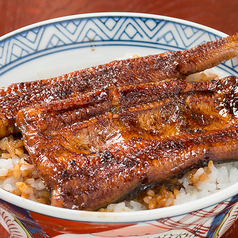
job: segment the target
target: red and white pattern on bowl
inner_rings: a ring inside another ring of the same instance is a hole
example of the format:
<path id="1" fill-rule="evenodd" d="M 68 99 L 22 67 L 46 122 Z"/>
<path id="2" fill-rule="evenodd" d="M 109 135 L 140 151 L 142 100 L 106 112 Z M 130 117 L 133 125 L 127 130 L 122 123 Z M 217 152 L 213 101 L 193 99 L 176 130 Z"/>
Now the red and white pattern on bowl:
<path id="1" fill-rule="evenodd" d="M 174 237 L 178 236 L 193 237 L 207 237 L 209 231 L 211 237 L 219 237 L 226 231 L 220 227 L 226 224 L 228 228 L 232 223 L 214 224 L 214 217 L 222 214 L 226 215 L 233 205 L 235 201 L 226 200 L 215 205 L 200 210 L 174 217 L 160 219 L 155 221 L 136 223 L 138 224 L 122 223 L 117 224 L 111 223 L 106 224 L 102 223 L 90 223 L 84 222 L 80 223 L 73 221 L 66 221 L 61 219 L 50 217 L 30 212 L 32 217 L 42 229 L 52 237 L 64 237 L 63 234 L 67 234 L 67 238 L 72 236 L 68 234 L 82 234 L 76 237 L 126 237 L 141 237 L 145 238 L 164 237 Z M 216 234 L 218 227 L 220 230 L 219 234 Z M 52 226 L 49 227 L 49 222 Z M 66 227 L 63 228 L 63 223 Z M 212 222 L 213 224 L 211 229 Z"/>
<path id="2" fill-rule="evenodd" d="M 16 220 L 10 213 L 5 210 L 0 208 L 0 230 L 1 238 L 7 238 L 11 237 L 18 238 L 26 238 L 28 237 L 26 233 Z"/>
<path id="3" fill-rule="evenodd" d="M 108 231 L 95 234 L 93 233 L 91 237 L 126 237 L 138 237 L 138 234 L 140 234 L 141 238 L 174 237 L 207 237 L 207 234 L 211 227 L 212 222 L 214 217 L 224 211 L 229 203 L 227 200 L 223 202 L 215 205 L 205 209 L 200 210 L 183 215 L 170 218 L 166 218 L 151 222 L 139 223 L 133 226 L 124 227 L 117 231 L 113 230 Z"/>
<path id="4" fill-rule="evenodd" d="M 229 211 L 225 217 L 224 218 L 216 232 L 216 237 L 221 237 L 227 230 L 228 232 L 228 230 L 238 218 L 238 203 L 236 203 Z"/>
<path id="5" fill-rule="evenodd" d="M 32 221 L 30 225 L 28 224 L 26 218 L 24 221 L 26 233 L 21 222 L 21 220 L 26 211 L 21 208 L 21 212 L 15 213 L 16 207 L 12 209 L 12 216 L 11 213 L 10 203 L 7 212 L 4 208 L 0 208 L 0 234 L 5 234 L 4 238 L 14 234 L 12 237 L 21 238 L 29 237 L 40 238 L 44 237 L 71 238 L 84 238 L 129 237 L 153 238 L 164 237 L 220 237 L 232 224 L 238 216 L 238 211 L 237 196 L 230 200 L 227 200 L 200 210 L 177 216 L 160 219 L 152 221 L 148 221 L 135 223 L 101 223 L 81 222 L 68 220 L 47 216 L 30 211 L 28 211 L 29 217 L 28 221 Z M 42 229 L 43 233 L 33 233 L 31 230 L 34 225 Z M 215 217 L 219 217 L 219 219 L 214 219 Z M 34 234 L 32 236 L 28 234 Z"/>

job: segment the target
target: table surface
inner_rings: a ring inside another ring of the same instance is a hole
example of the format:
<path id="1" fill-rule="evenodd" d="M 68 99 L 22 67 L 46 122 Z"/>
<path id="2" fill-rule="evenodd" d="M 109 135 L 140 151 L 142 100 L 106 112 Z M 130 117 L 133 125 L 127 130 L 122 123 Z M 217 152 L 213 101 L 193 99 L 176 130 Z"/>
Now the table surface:
<path id="1" fill-rule="evenodd" d="M 46 0 L 0 0 L 0 36 L 10 32 L 21 27 L 41 21 L 63 16 L 86 13 L 99 12 L 134 12 L 155 14 L 173 17 L 187 20 L 202 24 L 228 34 L 233 34 L 238 32 L 238 19 L 237 14 L 238 4 L 238 0 L 177 0 L 172 1 L 164 0 L 121 0 L 117 1 L 111 0 L 95 0 L 91 1 L 87 0 L 56 0 L 52 1 Z M 233 238 L 237 237 L 238 229 L 238 220 L 224 236 L 223 234 L 223 238 Z"/>

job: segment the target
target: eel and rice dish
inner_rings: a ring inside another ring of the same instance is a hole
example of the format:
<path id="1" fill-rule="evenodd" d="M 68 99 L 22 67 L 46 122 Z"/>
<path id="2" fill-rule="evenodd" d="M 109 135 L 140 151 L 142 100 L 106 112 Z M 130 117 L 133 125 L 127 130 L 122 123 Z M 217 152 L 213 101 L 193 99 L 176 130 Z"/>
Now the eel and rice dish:
<path id="1" fill-rule="evenodd" d="M 232 76 L 217 80 L 212 80 L 204 82 L 188 82 L 184 80 L 187 75 L 205 70 L 238 55 L 238 34 L 206 43 L 191 49 L 111 62 L 107 64 L 78 71 L 58 77 L 45 80 L 13 84 L 0 90 L 0 102 L 1 106 L 0 115 L 0 136 L 3 137 L 20 131 L 23 136 L 25 147 L 29 154 L 28 161 L 34 165 L 39 175 L 51 193 L 51 205 L 73 209 L 96 210 L 109 204 L 120 200 L 131 194 L 135 194 L 147 188 L 153 187 L 159 182 L 172 177 L 192 167 L 205 164 L 211 160 L 216 161 L 233 160 L 237 159 L 238 145 L 237 141 L 238 93 L 238 79 Z"/>

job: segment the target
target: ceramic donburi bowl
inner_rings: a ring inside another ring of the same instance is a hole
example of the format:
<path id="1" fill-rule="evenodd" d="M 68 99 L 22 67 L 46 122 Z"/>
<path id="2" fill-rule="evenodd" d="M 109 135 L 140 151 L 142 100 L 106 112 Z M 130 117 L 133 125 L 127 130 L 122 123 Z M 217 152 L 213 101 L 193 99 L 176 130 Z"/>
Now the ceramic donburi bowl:
<path id="1" fill-rule="evenodd" d="M 186 21 L 162 16 L 130 13 L 100 13 L 71 16 L 55 19 L 35 24 L 15 31 L 0 38 L 0 86 L 6 86 L 12 83 L 46 78 L 63 74 L 87 67 L 105 63 L 117 59 L 129 57 L 136 54 L 141 56 L 169 51 L 174 51 L 186 49 L 202 43 L 226 36 L 225 34 L 207 27 Z M 107 213 L 69 210 L 41 204 L 22 198 L 0 189 L 0 226 L 1 234 L 8 234 L 12 237 L 79 237 L 98 237 L 141 237 L 145 238 L 156 237 L 220 237 L 231 225 L 238 213 L 237 203 L 238 199 L 238 183 L 214 194 L 201 199 L 172 207 L 144 211 Z M 224 74 L 237 75 L 238 71 L 238 61 L 236 58 L 222 63 L 218 67 Z"/>

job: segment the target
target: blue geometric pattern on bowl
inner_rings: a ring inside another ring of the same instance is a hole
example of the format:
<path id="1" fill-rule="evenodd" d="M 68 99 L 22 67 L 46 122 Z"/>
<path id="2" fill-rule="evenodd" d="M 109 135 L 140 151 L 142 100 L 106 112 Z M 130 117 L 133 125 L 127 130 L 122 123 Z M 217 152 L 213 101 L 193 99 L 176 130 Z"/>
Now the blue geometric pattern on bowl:
<path id="1" fill-rule="evenodd" d="M 52 21 L 47 22 L 39 26 L 33 25 L 25 30 L 7 37 L 2 37 L 0 43 L 0 75 L 10 69 L 31 59 L 52 53 L 75 48 L 104 46 L 109 45 L 135 46 L 154 48 L 162 50 L 169 50 L 174 51 L 189 48 L 207 41 L 215 40 L 221 36 L 212 33 L 196 26 L 187 25 L 178 21 L 167 20 L 160 16 L 152 18 L 151 17 L 111 16 L 97 16 L 89 18 L 72 16 L 71 20 Z M 228 72 L 234 74 L 238 71 L 238 63 L 231 59 L 223 64 Z"/>

